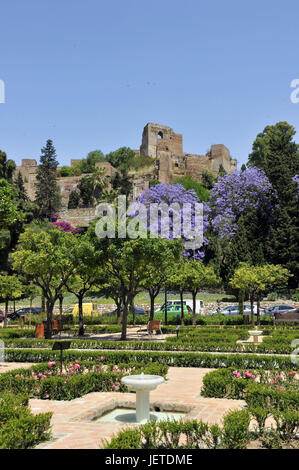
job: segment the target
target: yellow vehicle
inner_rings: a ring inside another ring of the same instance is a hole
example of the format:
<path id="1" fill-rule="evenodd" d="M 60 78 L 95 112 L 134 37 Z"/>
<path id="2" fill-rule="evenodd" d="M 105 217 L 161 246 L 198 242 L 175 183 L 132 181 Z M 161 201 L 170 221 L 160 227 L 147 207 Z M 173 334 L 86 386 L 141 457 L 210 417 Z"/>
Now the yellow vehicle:
<path id="1" fill-rule="evenodd" d="M 91 303 L 83 303 L 83 315 L 88 316 L 97 316 L 98 314 L 98 310 L 96 301 Z M 79 306 L 77 303 L 75 306 L 71 307 L 64 311 L 65 314 L 71 314 L 75 316 L 78 316 L 79 314 Z"/>

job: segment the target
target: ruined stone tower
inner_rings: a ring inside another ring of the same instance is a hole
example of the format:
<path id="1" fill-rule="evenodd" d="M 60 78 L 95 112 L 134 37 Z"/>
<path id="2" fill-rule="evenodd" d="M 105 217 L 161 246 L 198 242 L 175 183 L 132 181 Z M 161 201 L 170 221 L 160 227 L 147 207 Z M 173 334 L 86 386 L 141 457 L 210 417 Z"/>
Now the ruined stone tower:
<path id="1" fill-rule="evenodd" d="M 194 154 L 188 154 L 183 152 L 183 139 L 182 134 L 176 134 L 170 127 L 154 123 L 149 123 L 143 128 L 142 142 L 140 149 L 140 155 L 146 155 L 150 156 L 156 160 L 156 172 L 155 176 L 161 183 L 170 183 L 174 178 L 185 176 L 190 176 L 199 181 L 201 180 L 202 172 L 206 170 L 215 175 L 218 175 L 220 164 L 229 173 L 237 168 L 237 161 L 231 158 L 229 150 L 222 144 L 212 145 L 210 150 L 206 155 Z"/>

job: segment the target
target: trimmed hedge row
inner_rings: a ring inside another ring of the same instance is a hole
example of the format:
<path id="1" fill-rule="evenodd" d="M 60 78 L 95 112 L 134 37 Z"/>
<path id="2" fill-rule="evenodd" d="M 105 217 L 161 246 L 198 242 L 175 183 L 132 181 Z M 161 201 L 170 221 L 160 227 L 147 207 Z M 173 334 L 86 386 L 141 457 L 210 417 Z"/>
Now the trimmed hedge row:
<path id="1" fill-rule="evenodd" d="M 206 397 L 219 398 L 245 399 L 249 406 L 268 408 L 270 403 L 273 408 L 279 408 L 283 410 L 290 407 L 295 411 L 299 409 L 299 391 L 293 390 L 273 389 L 265 383 L 262 372 L 260 379 L 260 383 L 256 382 L 251 379 L 233 377 L 233 367 L 228 367 L 230 368 L 213 371 L 205 375 L 203 379 L 203 384 L 202 395 Z M 253 371 L 255 376 L 260 372 Z M 291 370 L 288 367 L 287 371 Z"/>
<path id="2" fill-rule="evenodd" d="M 67 373 L 62 376 L 56 375 L 53 367 L 49 367 L 47 363 L 36 365 L 28 369 L 20 369 L 0 374 L 0 394 L 9 391 L 15 394 L 26 392 L 31 397 L 37 397 L 41 399 L 64 400 L 71 400 L 92 392 L 106 392 L 115 391 L 128 392 L 127 387 L 120 382 L 121 377 L 125 376 L 127 370 L 130 369 L 130 374 L 138 374 L 143 371 L 146 374 L 156 374 L 166 377 L 168 366 L 159 363 L 151 364 L 142 364 L 138 363 L 128 364 L 118 364 L 119 372 L 113 370 L 112 363 L 106 371 L 100 370 L 95 371 L 97 363 L 81 363 L 81 368 L 88 367 L 89 371 L 72 375 Z M 33 376 L 39 373 L 45 374 L 46 377 L 39 380 Z M 53 373 L 53 376 L 47 376 L 47 372 Z"/>
<path id="3" fill-rule="evenodd" d="M 213 368 L 240 367 L 244 368 L 285 369 L 294 367 L 289 356 L 277 356 L 246 354 L 218 354 L 187 352 L 182 353 L 178 352 L 173 354 L 169 352 L 125 351 L 82 351 L 68 350 L 63 353 L 66 361 L 70 360 L 99 361 L 100 357 L 104 356 L 105 362 L 119 362 L 123 363 L 130 362 L 137 362 L 146 363 L 157 362 L 175 367 L 192 367 Z M 5 360 L 9 362 L 43 362 L 51 360 L 59 360 L 60 352 L 56 351 L 41 349 L 37 350 L 29 349 L 5 349 Z"/>
<path id="4" fill-rule="evenodd" d="M 24 393 L 17 395 L 5 392 L 6 393 L 1 393 L 0 402 L 0 449 L 26 449 L 34 447 L 41 442 L 50 439 L 50 420 L 53 413 L 42 413 L 37 415 L 33 415 L 28 407 L 28 396 L 24 395 Z"/>
<path id="5" fill-rule="evenodd" d="M 246 410 L 230 411 L 224 418 L 223 428 L 216 424 L 210 425 L 201 421 L 194 420 L 178 421 L 167 420 L 158 422 L 152 421 L 133 429 L 125 429 L 121 431 L 115 436 L 113 436 L 110 442 L 104 441 L 105 449 L 199 449 L 203 448 L 216 449 L 244 449 L 250 437 L 249 427 L 250 421 L 250 413 Z"/>

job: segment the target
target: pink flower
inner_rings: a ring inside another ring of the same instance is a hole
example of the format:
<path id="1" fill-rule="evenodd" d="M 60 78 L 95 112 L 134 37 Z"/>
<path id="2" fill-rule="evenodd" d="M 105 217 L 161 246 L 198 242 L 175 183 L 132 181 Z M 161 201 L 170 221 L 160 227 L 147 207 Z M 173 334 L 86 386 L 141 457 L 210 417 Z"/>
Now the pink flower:
<path id="1" fill-rule="evenodd" d="M 20 377 L 20 375 L 18 374 L 16 374 L 15 377 L 16 378 Z"/>
<path id="2" fill-rule="evenodd" d="M 32 377 L 36 380 L 38 380 L 38 376 L 36 375 Z"/>
<path id="3" fill-rule="evenodd" d="M 79 360 L 75 360 L 75 363 L 78 364 L 79 362 Z"/>
<path id="4" fill-rule="evenodd" d="M 37 389 L 36 392 L 39 393 L 40 393 L 40 389 Z"/>
<path id="5" fill-rule="evenodd" d="M 52 372 L 48 372 L 48 376 L 51 376 L 52 374 Z"/>
<path id="6" fill-rule="evenodd" d="M 289 371 L 289 376 L 294 375 L 297 373 L 295 371 L 291 371 L 290 373 Z"/>
<path id="7" fill-rule="evenodd" d="M 38 375 L 38 377 L 42 377 L 43 374 L 40 372 Z"/>
<path id="8" fill-rule="evenodd" d="M 100 359 L 102 362 L 104 359 L 104 357 L 102 355 Z"/>
<path id="9" fill-rule="evenodd" d="M 283 389 L 281 388 L 277 388 L 278 391 L 283 391 Z"/>
<path id="10" fill-rule="evenodd" d="M 48 367 L 51 367 L 52 366 L 52 362 L 48 362 Z"/>
<path id="11" fill-rule="evenodd" d="M 275 377 L 278 381 L 281 377 L 280 375 L 276 375 Z"/>
<path id="12" fill-rule="evenodd" d="M 113 365 L 113 370 L 118 370 L 118 366 L 116 364 L 114 367 Z"/>
<path id="13" fill-rule="evenodd" d="M 80 369 L 80 365 L 76 363 L 75 365 L 75 369 L 78 369 L 76 370 Z"/>
<path id="14" fill-rule="evenodd" d="M 236 376 L 237 378 L 241 378 L 241 374 L 239 373 L 237 373 Z"/>

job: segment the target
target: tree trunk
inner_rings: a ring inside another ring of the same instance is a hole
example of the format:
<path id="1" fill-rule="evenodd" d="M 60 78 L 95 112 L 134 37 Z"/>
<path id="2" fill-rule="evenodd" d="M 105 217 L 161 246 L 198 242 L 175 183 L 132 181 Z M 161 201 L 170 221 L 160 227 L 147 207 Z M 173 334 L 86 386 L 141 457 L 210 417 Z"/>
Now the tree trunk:
<path id="1" fill-rule="evenodd" d="M 60 295 L 59 298 L 59 310 L 60 316 L 62 316 L 63 310 L 63 295 Z"/>
<path id="2" fill-rule="evenodd" d="M 152 291 L 149 291 L 150 299 L 150 314 L 149 321 L 152 321 L 154 318 L 154 307 L 155 297 L 156 297 Z"/>
<path id="3" fill-rule="evenodd" d="M 117 324 L 120 325 L 121 323 L 121 301 L 119 302 L 116 301 L 117 310 L 116 314 L 117 312 Z"/>
<path id="4" fill-rule="evenodd" d="M 192 292 L 193 302 L 193 310 L 192 321 L 192 325 L 196 325 L 196 292 Z"/>
<path id="5" fill-rule="evenodd" d="M 5 299 L 5 310 L 4 323 L 4 327 L 7 327 L 7 323 L 8 323 L 7 319 L 8 311 L 8 303 L 9 303 L 8 299 Z"/>
<path id="6" fill-rule="evenodd" d="M 254 318 L 254 309 L 253 302 L 254 302 L 252 297 L 250 297 L 251 313 L 251 323 L 253 327 L 255 323 Z"/>
<path id="7" fill-rule="evenodd" d="M 257 325 L 260 325 L 260 298 L 258 295 L 257 302 Z"/>
<path id="8" fill-rule="evenodd" d="M 181 308 L 181 325 L 184 326 L 184 310 L 183 297 L 183 293 L 181 290 L 180 294 Z"/>
<path id="9" fill-rule="evenodd" d="M 132 314 L 133 318 L 133 325 L 136 325 L 136 315 L 134 303 L 134 300 L 132 300 L 130 304 L 130 313 Z"/>
<path id="10" fill-rule="evenodd" d="M 30 297 L 30 308 L 29 321 L 29 325 L 31 328 L 32 318 L 32 307 L 33 299 L 34 298 Z"/>
<path id="11" fill-rule="evenodd" d="M 126 340 L 127 326 L 128 307 L 128 301 L 124 296 L 123 301 L 123 310 L 122 325 L 122 329 L 121 338 L 120 339 L 124 341 Z"/>
<path id="12" fill-rule="evenodd" d="M 78 296 L 78 303 L 79 321 L 79 328 L 78 335 L 80 336 L 84 336 L 84 332 L 83 315 L 83 296 L 81 295 L 82 296 Z"/>
<path id="13" fill-rule="evenodd" d="M 46 313 L 45 297 L 43 293 L 42 292 L 41 299 L 41 304 L 42 314 Z"/>
<path id="14" fill-rule="evenodd" d="M 55 302 L 49 299 L 46 300 L 47 318 L 45 328 L 45 339 L 51 339 L 52 337 L 52 328 L 53 314 L 53 310 Z"/>

